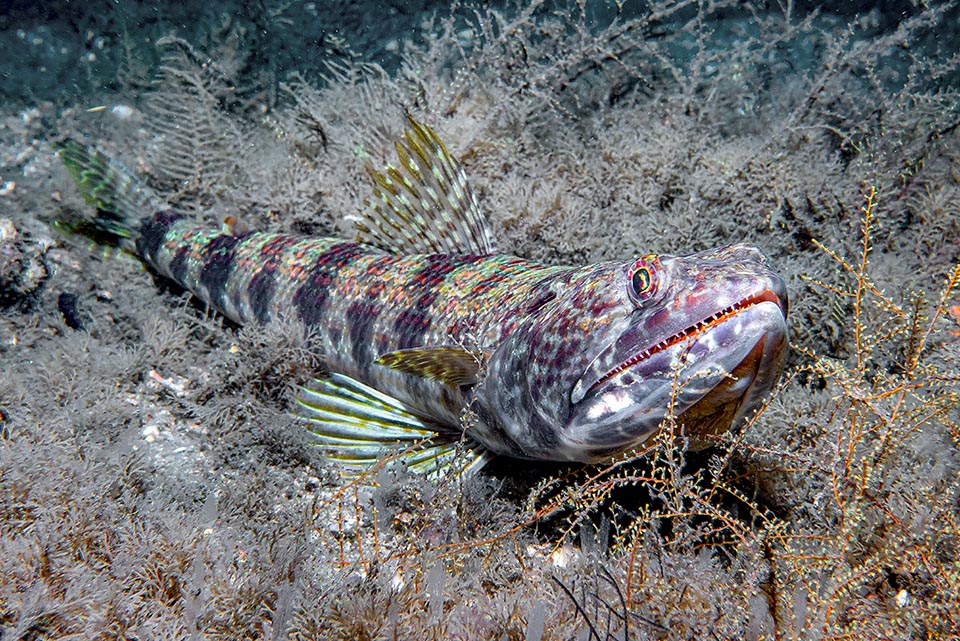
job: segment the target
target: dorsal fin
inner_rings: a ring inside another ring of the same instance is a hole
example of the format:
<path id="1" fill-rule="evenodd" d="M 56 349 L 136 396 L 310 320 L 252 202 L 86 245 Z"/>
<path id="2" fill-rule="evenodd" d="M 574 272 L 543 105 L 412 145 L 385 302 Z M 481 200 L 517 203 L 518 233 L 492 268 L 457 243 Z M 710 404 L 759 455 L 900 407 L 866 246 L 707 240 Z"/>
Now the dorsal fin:
<path id="1" fill-rule="evenodd" d="M 374 363 L 406 373 L 429 379 L 437 380 L 454 387 L 476 384 L 481 364 L 482 354 L 470 352 L 461 347 L 453 346 L 428 347 L 398 350 L 381 355 Z"/>
<path id="2" fill-rule="evenodd" d="M 395 142 L 400 164 L 399 168 L 389 165 L 381 172 L 368 165 L 367 170 L 374 183 L 374 199 L 368 201 L 366 211 L 356 219 L 357 241 L 378 247 L 392 253 L 409 254 L 434 253 L 487 255 L 495 252 L 495 244 L 487 222 L 480 209 L 458 161 L 451 156 L 433 130 L 409 117 L 403 140 Z"/>

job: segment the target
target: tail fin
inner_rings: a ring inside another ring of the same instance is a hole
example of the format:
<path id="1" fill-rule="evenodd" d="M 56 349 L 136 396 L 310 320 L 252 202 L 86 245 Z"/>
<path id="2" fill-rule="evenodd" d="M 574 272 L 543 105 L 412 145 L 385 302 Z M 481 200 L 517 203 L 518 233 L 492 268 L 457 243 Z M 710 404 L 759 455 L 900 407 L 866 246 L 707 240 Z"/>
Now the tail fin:
<path id="1" fill-rule="evenodd" d="M 65 232 L 86 236 L 96 241 L 132 249 L 135 230 L 141 218 L 164 207 L 163 201 L 121 164 L 111 159 L 93 147 L 84 145 L 74 139 L 68 138 L 54 146 L 62 161 L 76 183 L 85 201 L 97 209 L 92 215 L 80 221 L 60 222 L 57 227 Z"/>

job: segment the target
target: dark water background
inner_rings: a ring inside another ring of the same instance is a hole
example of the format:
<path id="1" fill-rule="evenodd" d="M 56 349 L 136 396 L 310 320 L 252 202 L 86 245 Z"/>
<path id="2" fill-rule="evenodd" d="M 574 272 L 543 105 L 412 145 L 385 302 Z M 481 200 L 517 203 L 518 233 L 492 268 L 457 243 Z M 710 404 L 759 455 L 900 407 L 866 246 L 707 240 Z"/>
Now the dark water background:
<path id="1" fill-rule="evenodd" d="M 153 43 L 163 36 L 175 35 L 199 47 L 230 33 L 239 34 L 239 44 L 247 53 L 245 72 L 252 76 L 268 73 L 278 81 L 294 70 L 315 81 L 323 61 L 345 55 L 349 50 L 365 61 L 379 64 L 390 74 L 398 68 L 405 40 L 419 44 L 437 17 L 453 15 L 466 27 L 477 20 L 476 7 L 499 9 L 508 17 L 519 10 L 512 2 L 485 2 L 478 5 L 425 1 L 349 2 L 167 2 L 152 3 L 100 1 L 90 2 L 34 2 L 26 0 L 4 0 L 0 5 L 0 101 L 22 103 L 76 99 L 100 89 L 115 90 L 124 88 L 117 72 L 133 58 L 142 65 L 154 65 L 159 61 Z M 794 15 L 801 16 L 817 11 L 825 18 L 844 22 L 866 17 L 871 27 L 857 31 L 859 38 L 868 39 L 894 30 L 901 21 L 919 12 L 923 4 L 904 0 L 891 0 L 883 2 L 792 3 Z M 562 1 L 540 3 L 537 14 L 583 12 L 594 24 L 605 24 L 617 16 L 622 21 L 646 15 L 650 3 L 630 0 L 617 5 L 611 2 L 588 2 L 582 7 Z M 749 12 L 735 6 L 712 13 L 714 19 L 728 21 L 726 33 L 750 29 Z M 958 29 L 955 10 L 935 36 L 947 50 L 956 42 Z M 696 10 L 693 6 L 670 17 L 678 25 Z M 723 41 L 725 27 L 719 24 L 721 31 L 717 46 L 723 48 L 730 43 Z M 914 46 L 927 47 L 934 44 L 919 42 Z"/>

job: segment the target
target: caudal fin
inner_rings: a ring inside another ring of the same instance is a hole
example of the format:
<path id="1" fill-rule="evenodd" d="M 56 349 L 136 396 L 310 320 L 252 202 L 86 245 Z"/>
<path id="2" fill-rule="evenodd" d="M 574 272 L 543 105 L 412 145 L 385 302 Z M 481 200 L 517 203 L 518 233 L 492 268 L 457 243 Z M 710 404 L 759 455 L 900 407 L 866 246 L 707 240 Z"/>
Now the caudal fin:
<path id="1" fill-rule="evenodd" d="M 65 232 L 89 237 L 96 241 L 132 249 L 135 230 L 142 217 L 163 208 L 162 200 L 123 166 L 91 146 L 84 145 L 71 137 L 55 145 L 57 153 L 76 183 L 85 201 L 96 209 L 91 214 L 78 221 L 58 221 L 58 228 Z"/>

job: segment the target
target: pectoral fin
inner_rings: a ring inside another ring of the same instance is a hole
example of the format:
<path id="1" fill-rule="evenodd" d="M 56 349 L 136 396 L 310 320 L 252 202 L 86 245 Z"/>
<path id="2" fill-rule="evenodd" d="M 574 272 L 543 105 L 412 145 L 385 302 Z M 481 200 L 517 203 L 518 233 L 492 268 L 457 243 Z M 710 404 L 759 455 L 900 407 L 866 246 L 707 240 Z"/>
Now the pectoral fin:
<path id="1" fill-rule="evenodd" d="M 441 346 L 399 350 L 381 355 L 374 363 L 406 373 L 433 380 L 437 380 L 454 387 L 475 384 L 484 358 L 482 352 L 472 352 L 458 346 Z"/>
<path id="2" fill-rule="evenodd" d="M 328 458 L 341 464 L 347 472 L 358 473 L 391 456 L 418 473 L 441 476 L 452 470 L 458 474 L 478 470 L 487 460 L 487 454 L 478 446 L 463 442 L 459 428 L 435 422 L 414 413 L 399 400 L 346 376 L 332 373 L 328 378 L 314 379 L 306 386 L 298 388 L 293 415 L 306 423 L 318 444 L 325 449 Z"/>

